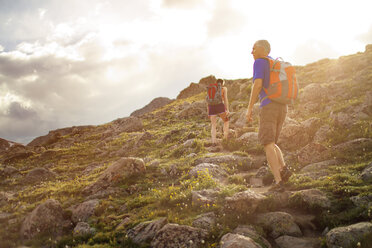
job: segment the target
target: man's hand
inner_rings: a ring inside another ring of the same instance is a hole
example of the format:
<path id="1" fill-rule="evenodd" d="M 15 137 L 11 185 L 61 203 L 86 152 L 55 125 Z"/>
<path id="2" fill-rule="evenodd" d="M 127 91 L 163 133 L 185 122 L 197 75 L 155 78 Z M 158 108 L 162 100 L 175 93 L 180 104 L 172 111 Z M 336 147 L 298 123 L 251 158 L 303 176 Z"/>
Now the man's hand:
<path id="1" fill-rule="evenodd" d="M 248 108 L 246 116 L 246 119 L 248 123 L 253 121 L 252 118 L 252 109 Z"/>

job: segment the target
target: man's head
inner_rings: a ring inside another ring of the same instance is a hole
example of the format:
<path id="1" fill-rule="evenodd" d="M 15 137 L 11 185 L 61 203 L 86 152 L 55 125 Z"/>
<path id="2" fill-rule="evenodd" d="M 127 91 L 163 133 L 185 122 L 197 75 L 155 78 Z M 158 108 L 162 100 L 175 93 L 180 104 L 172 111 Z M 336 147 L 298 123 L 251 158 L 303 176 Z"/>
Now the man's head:
<path id="1" fill-rule="evenodd" d="M 271 50 L 270 43 L 266 40 L 260 40 L 256 41 L 253 47 L 252 52 L 251 52 L 254 58 L 255 59 L 256 59 L 260 58 L 265 57 L 269 54 Z"/>

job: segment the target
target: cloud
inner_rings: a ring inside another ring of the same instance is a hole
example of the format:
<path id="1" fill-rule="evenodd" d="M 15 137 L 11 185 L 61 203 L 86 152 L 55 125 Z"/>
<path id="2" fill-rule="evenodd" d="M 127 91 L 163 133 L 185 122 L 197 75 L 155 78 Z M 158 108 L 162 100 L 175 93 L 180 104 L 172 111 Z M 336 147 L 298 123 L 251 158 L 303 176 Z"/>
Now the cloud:
<path id="1" fill-rule="evenodd" d="M 20 120 L 32 118 L 36 117 L 37 115 L 35 111 L 29 108 L 22 106 L 21 103 L 17 102 L 12 102 L 9 107 L 7 115 L 9 118 L 16 119 L 20 119 Z"/>
<path id="2" fill-rule="evenodd" d="M 239 32 L 245 25 L 246 21 L 242 13 L 235 9 L 230 6 L 228 1 L 221 0 L 217 0 L 215 9 L 211 18 L 207 25 L 209 37 L 216 37 Z"/>
<path id="3" fill-rule="evenodd" d="M 203 1 L 201 0 L 163 0 L 163 5 L 164 7 L 173 8 L 192 8 L 199 5 L 203 4 Z"/>
<path id="4" fill-rule="evenodd" d="M 372 26 L 371 26 L 368 31 L 368 32 L 358 35 L 357 38 L 358 40 L 366 44 L 372 44 Z"/>
<path id="5" fill-rule="evenodd" d="M 317 40 L 309 40 L 304 43 L 300 44 L 295 50 L 293 56 L 292 56 L 298 65 L 304 65 L 308 63 L 314 62 L 322 58 L 333 58 L 337 57 L 339 53 L 332 48 L 332 46 L 324 42 Z"/>

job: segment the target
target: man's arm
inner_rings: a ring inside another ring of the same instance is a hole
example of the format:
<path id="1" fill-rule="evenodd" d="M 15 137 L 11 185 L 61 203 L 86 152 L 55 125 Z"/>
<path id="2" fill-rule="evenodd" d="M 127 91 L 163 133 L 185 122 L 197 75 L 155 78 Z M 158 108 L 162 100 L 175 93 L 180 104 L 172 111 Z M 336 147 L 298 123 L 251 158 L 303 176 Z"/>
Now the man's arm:
<path id="1" fill-rule="evenodd" d="M 259 94 L 262 88 L 262 86 L 263 80 L 260 78 L 256 78 L 258 79 L 255 79 L 253 84 L 253 88 L 251 92 L 250 100 L 248 105 L 247 116 L 247 121 L 250 122 L 252 121 L 252 112 L 254 104 L 257 102 Z"/>

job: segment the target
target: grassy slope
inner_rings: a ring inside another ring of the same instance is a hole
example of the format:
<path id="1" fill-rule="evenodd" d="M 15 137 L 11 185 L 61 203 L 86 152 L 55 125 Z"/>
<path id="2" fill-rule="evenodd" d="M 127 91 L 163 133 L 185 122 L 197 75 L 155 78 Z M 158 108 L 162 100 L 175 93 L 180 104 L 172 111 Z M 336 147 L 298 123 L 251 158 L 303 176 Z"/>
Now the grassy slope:
<path id="1" fill-rule="evenodd" d="M 206 245 L 213 246 L 225 232 L 235 227 L 237 222 L 233 223 L 224 217 L 222 201 L 224 197 L 247 188 L 245 181 L 233 175 L 240 169 L 226 167 L 231 176 L 230 184 L 226 186 L 219 185 L 207 174 L 195 179 L 189 178 L 187 173 L 192 167 L 193 161 L 206 155 L 205 143 L 209 135 L 209 124 L 207 119 L 196 118 L 183 120 L 175 117 L 178 107 L 186 101 L 193 102 L 204 98 L 203 93 L 190 98 L 176 101 L 156 111 L 161 113 L 162 118 L 153 118 L 152 114 L 144 118 L 144 129 L 150 133 L 153 137 L 136 150 L 130 152 L 130 156 L 146 157 L 148 161 L 159 160 L 159 166 L 150 166 L 151 162 L 147 163 L 147 173 L 139 177 L 123 179 L 116 185 L 124 190 L 120 197 L 111 197 L 101 200 L 95 215 L 90 219 L 90 223 L 98 231 L 94 236 L 77 239 L 67 236 L 57 242 L 58 246 L 73 245 L 83 247 L 117 247 L 119 241 L 127 245 L 131 241 L 126 239 L 124 230 L 114 230 L 124 217 L 130 216 L 129 228 L 141 222 L 165 216 L 169 222 L 190 225 L 194 217 L 203 212 L 215 211 L 222 226 L 212 234 Z M 78 143 L 66 148 L 51 148 L 58 154 L 48 159 L 41 158 L 39 154 L 13 164 L 25 174 L 33 168 L 51 165 L 50 169 L 59 174 L 57 180 L 28 186 L 24 186 L 19 179 L 14 179 L 1 184 L 0 191 L 17 191 L 11 203 L 0 208 L 0 212 L 13 213 L 17 220 L 10 225 L 6 222 L 0 224 L 0 240 L 4 240 L 8 245 L 18 243 L 18 232 L 22 217 L 48 198 L 57 199 L 65 209 L 84 200 L 80 193 L 84 187 L 96 180 L 102 171 L 119 158 L 115 153 L 126 144 L 134 142 L 134 134 L 124 133 L 107 143 L 104 149 L 110 152 L 110 156 L 100 157 L 95 155 L 95 150 L 100 144 L 102 133 L 109 124 L 96 128 L 92 134 L 81 138 Z M 329 177 L 325 180 L 315 180 L 298 175 L 291 178 L 292 189 L 318 188 L 328 193 L 332 198 L 335 207 L 331 211 L 318 214 L 321 226 L 333 227 L 363 220 L 371 220 L 371 209 L 363 208 L 355 208 L 349 199 L 350 196 L 367 194 L 372 191 L 372 185 L 363 183 L 358 175 L 372 159 L 371 152 L 362 152 L 361 157 L 350 154 L 343 155 L 345 162 L 329 168 Z M 297 68 L 299 77 L 304 86 L 313 82 L 339 84 L 352 94 L 352 98 L 340 99 L 337 105 L 331 110 L 336 112 L 365 101 L 362 93 L 370 89 L 371 83 L 358 84 L 359 80 L 366 82 L 372 82 L 372 71 L 354 67 L 354 61 L 363 55 L 358 54 L 335 60 L 323 60 L 304 67 Z M 332 133 L 323 145 L 332 146 L 353 138 L 366 137 L 372 138 L 371 118 L 354 124 L 349 130 L 333 127 Z M 201 189 L 217 187 L 221 188 L 220 199 L 216 205 L 197 208 L 191 205 L 191 191 Z M 318 113 L 300 115 L 296 120 L 301 121 L 314 116 L 321 118 L 323 124 L 333 124 L 329 118 L 330 110 L 325 110 Z M 253 149 L 242 146 L 236 141 L 232 140 L 224 145 L 234 153 L 245 154 Z M 94 162 L 103 165 L 88 175 L 82 175 L 82 171 Z M 190 138 L 196 138 L 194 146 L 188 150 L 177 146 Z M 179 175 L 172 177 L 164 174 L 173 164 L 177 164 Z M 48 242 L 42 236 L 28 244 L 36 246 L 43 242 Z M 166 142 L 159 142 L 165 135 L 172 133 Z M 196 153 L 196 157 L 185 157 L 192 152 Z M 258 148 L 254 148 L 255 153 L 263 152 Z M 59 142 L 72 137 L 66 135 Z M 341 72 L 349 77 L 338 76 Z M 125 203 L 127 210 L 121 210 Z M 300 108 L 298 103 L 293 109 Z M 345 84 L 345 79 L 351 82 Z"/>

